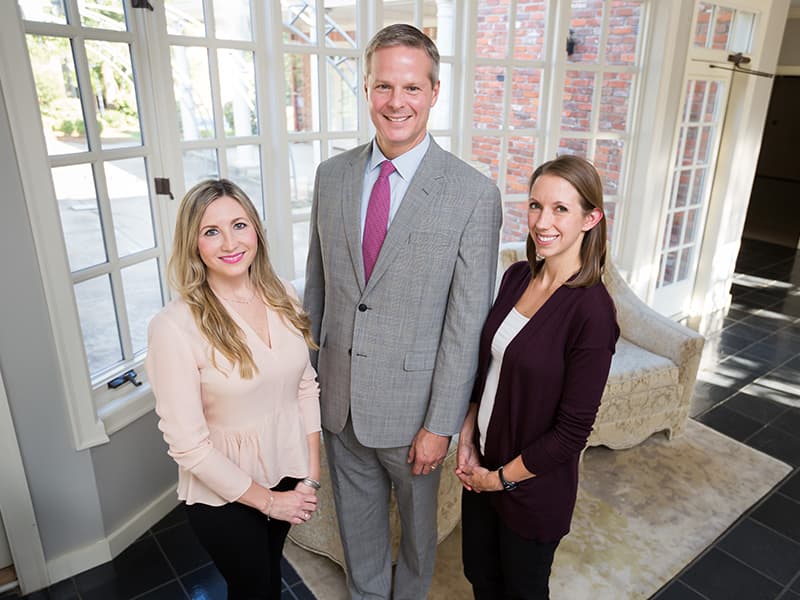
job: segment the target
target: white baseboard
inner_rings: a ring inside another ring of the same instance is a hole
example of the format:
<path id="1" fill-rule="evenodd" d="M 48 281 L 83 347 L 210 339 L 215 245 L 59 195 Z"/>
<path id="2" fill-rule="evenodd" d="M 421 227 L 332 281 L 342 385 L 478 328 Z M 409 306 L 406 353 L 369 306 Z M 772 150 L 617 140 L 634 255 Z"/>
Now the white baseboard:
<path id="1" fill-rule="evenodd" d="M 178 503 L 174 484 L 160 494 L 144 508 L 130 518 L 107 537 L 80 549 L 69 552 L 47 562 L 47 568 L 51 584 L 55 583 L 109 561 L 120 553 L 173 509 Z"/>

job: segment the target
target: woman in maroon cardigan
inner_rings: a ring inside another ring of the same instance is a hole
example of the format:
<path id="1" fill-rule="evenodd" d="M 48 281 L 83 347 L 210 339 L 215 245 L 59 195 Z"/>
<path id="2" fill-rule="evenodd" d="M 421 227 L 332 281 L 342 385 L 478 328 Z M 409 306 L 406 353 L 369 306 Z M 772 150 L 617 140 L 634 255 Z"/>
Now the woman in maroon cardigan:
<path id="1" fill-rule="evenodd" d="M 528 218 L 527 261 L 515 263 L 505 273 L 496 300 L 482 331 L 478 372 L 469 410 L 461 430 L 456 473 L 463 483 L 462 512 L 464 570 L 476 599 L 549 598 L 548 582 L 554 553 L 561 538 L 568 532 L 577 493 L 579 459 L 595 419 L 619 333 L 614 305 L 600 279 L 607 251 L 601 180 L 591 163 L 575 156 L 562 156 L 537 168 L 531 177 Z"/>

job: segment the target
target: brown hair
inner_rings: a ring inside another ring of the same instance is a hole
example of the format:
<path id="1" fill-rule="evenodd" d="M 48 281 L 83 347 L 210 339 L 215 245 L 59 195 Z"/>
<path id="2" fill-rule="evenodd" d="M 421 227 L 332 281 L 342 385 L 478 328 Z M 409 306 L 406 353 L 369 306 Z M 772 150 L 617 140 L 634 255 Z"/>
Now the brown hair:
<path id="1" fill-rule="evenodd" d="M 421 49 L 428 55 L 432 62 L 431 72 L 429 76 L 432 86 L 435 86 L 439 78 L 440 55 L 434 42 L 424 33 L 412 25 L 404 24 L 394 24 L 385 27 L 375 34 L 366 47 L 364 57 L 364 73 L 367 78 L 370 73 L 372 56 L 378 49 L 396 46 L 404 46 Z"/>
<path id="2" fill-rule="evenodd" d="M 249 270 L 250 281 L 254 289 L 265 302 L 301 333 L 309 347 L 316 349 L 311 333 L 310 321 L 297 300 L 290 296 L 274 271 L 268 257 L 266 238 L 257 212 L 251 201 L 242 189 L 228 179 L 202 181 L 190 189 L 183 198 L 179 207 L 176 221 L 172 253 L 168 264 L 169 282 L 188 305 L 200 331 L 213 348 L 234 364 L 238 363 L 241 376 L 250 379 L 257 370 L 243 332 L 223 306 L 208 284 L 206 269 L 198 251 L 198 240 L 201 220 L 208 206 L 215 200 L 224 196 L 234 199 L 242 206 L 257 234 L 258 249 Z M 212 363 L 217 366 L 212 352 Z"/>
<path id="3" fill-rule="evenodd" d="M 601 178 L 593 165 L 583 158 L 571 155 L 561 155 L 555 159 L 542 164 L 532 174 L 529 186 L 529 195 L 537 178 L 545 174 L 562 178 L 572 185 L 580 196 L 582 208 L 586 214 L 596 208 L 603 212 L 603 195 Z M 566 284 L 570 287 L 589 287 L 600 282 L 606 259 L 607 245 L 606 237 L 607 233 L 605 216 L 593 228 L 586 232 L 582 241 L 580 251 L 581 267 L 576 277 Z M 534 242 L 529 232 L 526 242 L 526 254 L 534 278 L 544 266 L 544 259 L 537 258 Z"/>

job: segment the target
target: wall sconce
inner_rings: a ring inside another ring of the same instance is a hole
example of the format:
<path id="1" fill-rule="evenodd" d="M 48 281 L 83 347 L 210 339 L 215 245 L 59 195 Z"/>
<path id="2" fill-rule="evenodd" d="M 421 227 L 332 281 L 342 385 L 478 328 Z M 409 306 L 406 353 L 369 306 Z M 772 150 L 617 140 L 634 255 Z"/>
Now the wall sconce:
<path id="1" fill-rule="evenodd" d="M 577 41 L 574 36 L 574 30 L 570 29 L 569 31 L 569 35 L 566 42 L 566 49 L 568 56 L 572 56 L 574 54 Z"/>

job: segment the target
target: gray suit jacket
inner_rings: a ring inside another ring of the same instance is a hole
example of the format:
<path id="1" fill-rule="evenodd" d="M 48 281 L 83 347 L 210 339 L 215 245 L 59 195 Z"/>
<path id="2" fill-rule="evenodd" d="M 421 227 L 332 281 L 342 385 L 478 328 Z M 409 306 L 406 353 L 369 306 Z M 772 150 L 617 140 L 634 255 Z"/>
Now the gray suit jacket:
<path id="1" fill-rule="evenodd" d="M 491 181 L 432 141 L 390 226 L 369 282 L 365 284 L 361 242 L 360 208 L 365 167 L 372 148 L 369 143 L 322 162 L 317 171 L 311 218 L 310 242 L 304 298 L 320 348 L 316 363 L 321 390 L 322 426 L 336 434 L 342 430 L 350 412 L 357 439 L 368 448 L 407 446 L 423 424 L 431 432 L 450 436 L 460 429 L 473 385 L 480 332 L 493 296 L 502 212 L 499 190 Z"/>

